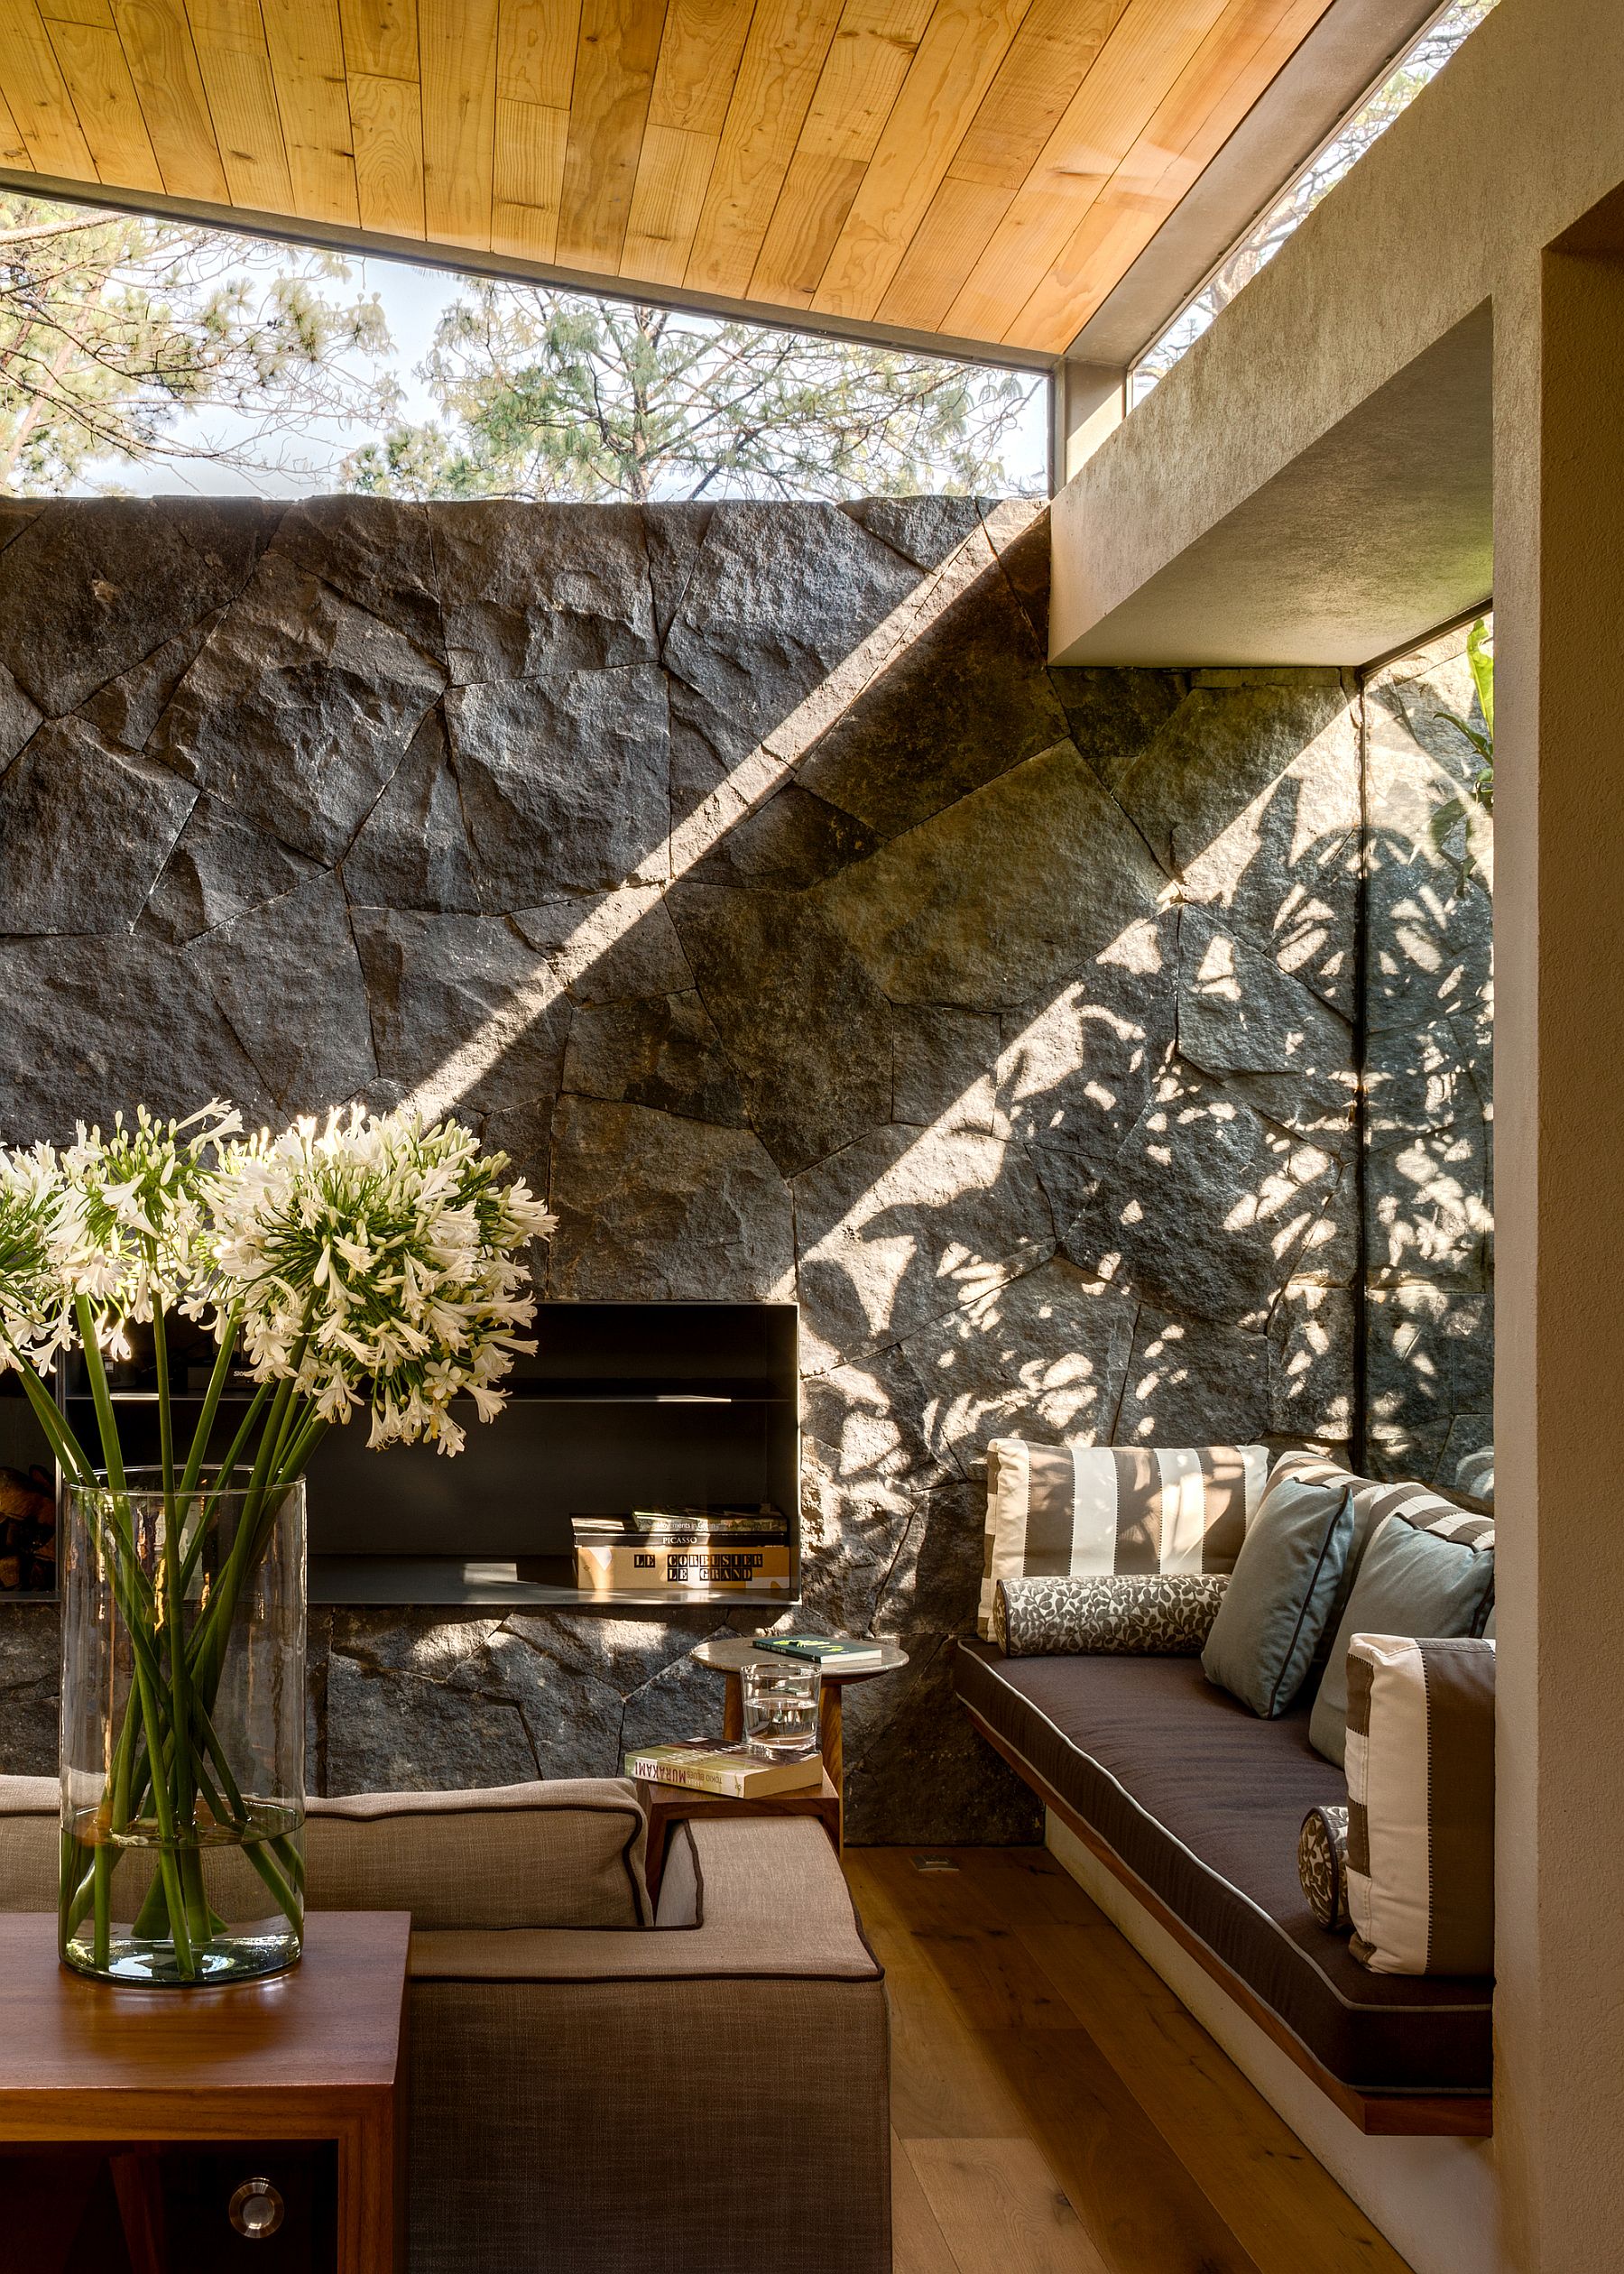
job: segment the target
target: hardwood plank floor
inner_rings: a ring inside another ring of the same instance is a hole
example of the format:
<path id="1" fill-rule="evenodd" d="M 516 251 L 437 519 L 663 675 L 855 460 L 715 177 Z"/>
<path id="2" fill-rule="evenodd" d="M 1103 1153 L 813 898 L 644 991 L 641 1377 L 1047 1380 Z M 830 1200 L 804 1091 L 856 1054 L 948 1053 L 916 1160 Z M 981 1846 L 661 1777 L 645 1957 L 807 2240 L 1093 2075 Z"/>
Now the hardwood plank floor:
<path id="1" fill-rule="evenodd" d="M 908 1849 L 848 1849 L 844 1863 L 866 1928 L 886 1969 L 892 2019 L 896 2274 L 1408 2274 L 1402 2260 L 1068 1874 L 1042 1849 L 951 1851 L 955 1871 L 919 1873 Z"/>

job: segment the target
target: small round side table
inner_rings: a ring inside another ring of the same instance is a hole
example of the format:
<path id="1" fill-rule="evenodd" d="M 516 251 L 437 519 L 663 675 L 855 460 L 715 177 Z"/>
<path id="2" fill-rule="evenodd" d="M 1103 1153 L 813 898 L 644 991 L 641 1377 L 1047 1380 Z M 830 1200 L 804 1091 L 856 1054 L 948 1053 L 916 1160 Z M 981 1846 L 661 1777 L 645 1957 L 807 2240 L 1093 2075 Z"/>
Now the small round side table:
<path id="1" fill-rule="evenodd" d="M 850 1670 L 824 1669 L 819 1687 L 819 1744 L 826 1771 L 837 1795 L 843 1793 L 842 1692 L 846 1686 L 900 1669 L 909 1663 L 907 1652 L 894 1642 L 885 1641 L 881 1664 Z M 743 1737 L 743 1696 L 740 1673 L 747 1664 L 759 1663 L 781 1666 L 788 1662 L 780 1654 L 761 1651 L 746 1638 L 715 1639 L 701 1641 L 689 1654 L 694 1660 L 725 1676 L 723 1736 L 725 1742 L 737 1743 Z"/>

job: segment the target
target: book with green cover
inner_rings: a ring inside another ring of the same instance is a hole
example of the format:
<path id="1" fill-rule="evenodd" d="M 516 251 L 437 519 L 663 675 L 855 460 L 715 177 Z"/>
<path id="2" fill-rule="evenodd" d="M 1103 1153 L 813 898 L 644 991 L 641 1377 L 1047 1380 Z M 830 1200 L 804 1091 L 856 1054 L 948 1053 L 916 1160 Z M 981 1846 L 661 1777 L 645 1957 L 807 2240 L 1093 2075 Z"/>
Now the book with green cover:
<path id="1" fill-rule="evenodd" d="M 817 1666 L 825 1673 L 856 1672 L 878 1669 L 883 1662 L 883 1644 L 871 1640 L 790 1633 L 755 1637 L 752 1648 Z"/>
<path id="2" fill-rule="evenodd" d="M 671 1783 L 729 1798 L 748 1798 L 821 1787 L 824 1762 L 817 1752 L 803 1759 L 780 1762 L 762 1761 L 741 1747 L 719 1745 L 713 1740 L 702 1738 L 641 1748 L 624 1754 L 625 1775 L 644 1781 Z"/>

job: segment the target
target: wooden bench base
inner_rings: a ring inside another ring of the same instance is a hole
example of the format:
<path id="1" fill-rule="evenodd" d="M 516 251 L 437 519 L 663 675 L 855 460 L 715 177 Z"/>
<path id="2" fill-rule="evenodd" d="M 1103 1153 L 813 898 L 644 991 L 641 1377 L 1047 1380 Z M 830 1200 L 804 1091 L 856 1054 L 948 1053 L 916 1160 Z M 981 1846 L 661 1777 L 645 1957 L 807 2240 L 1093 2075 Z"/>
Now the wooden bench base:
<path id="1" fill-rule="evenodd" d="M 1127 1889 L 1137 1901 L 1361 2131 L 1372 2136 L 1487 2138 L 1492 2135 L 1492 2102 L 1490 2094 L 1366 2094 L 1337 2079 L 1241 1977 L 1229 1968 L 1122 1860 L 1089 1823 L 973 1709 L 964 1707 L 974 1727 L 1045 1804 Z"/>

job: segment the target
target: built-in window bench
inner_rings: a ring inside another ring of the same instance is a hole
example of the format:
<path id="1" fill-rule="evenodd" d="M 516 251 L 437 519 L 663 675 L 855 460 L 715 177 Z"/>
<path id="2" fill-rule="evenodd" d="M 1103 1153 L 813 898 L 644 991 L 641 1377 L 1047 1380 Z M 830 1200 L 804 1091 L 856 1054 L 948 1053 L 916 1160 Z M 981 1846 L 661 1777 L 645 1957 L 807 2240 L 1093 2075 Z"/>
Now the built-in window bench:
<path id="1" fill-rule="evenodd" d="M 1383 1975 L 1359 1964 L 1343 1937 L 1324 1931 L 1312 1918 L 1297 1881 L 1296 1834 L 1310 1806 L 1345 1801 L 1344 1777 L 1307 1744 L 1308 1704 L 1268 1722 L 1207 1681 L 1196 1659 L 1099 1655 L 1008 1659 L 988 1643 L 960 1641 L 955 1685 L 976 1728 L 1147 1912 L 1363 2133 L 1478 2139 L 1491 2133 L 1491 1980 Z"/>

